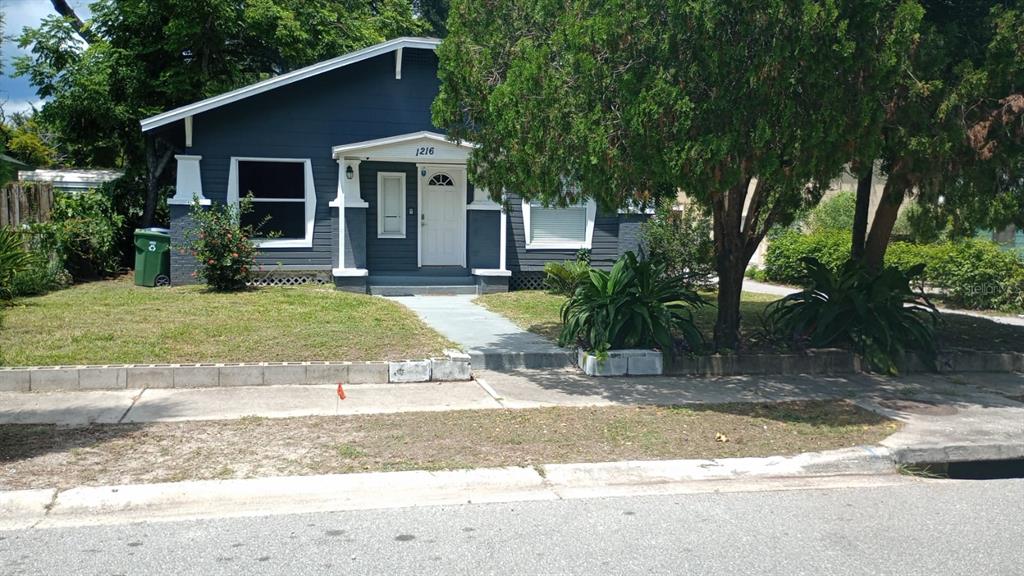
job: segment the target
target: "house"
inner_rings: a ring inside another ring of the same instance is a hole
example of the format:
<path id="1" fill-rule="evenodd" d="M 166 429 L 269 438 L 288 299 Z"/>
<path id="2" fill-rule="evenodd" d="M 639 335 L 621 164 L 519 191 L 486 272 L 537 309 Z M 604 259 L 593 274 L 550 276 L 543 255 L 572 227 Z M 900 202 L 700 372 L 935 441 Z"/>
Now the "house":
<path id="1" fill-rule="evenodd" d="M 599 212 L 595 203 L 559 209 L 526 202 L 509 192 L 506 210 L 469 181 L 465 164 L 473 143 L 449 141 L 432 123 L 430 107 L 439 90 L 435 49 L 441 41 L 428 38 L 398 38 L 148 118 L 140 123 L 147 137 L 165 139 L 178 149 L 176 193 L 170 201 L 172 244 L 182 244 L 193 196 L 202 203 L 235 202 L 251 194 L 254 208 L 245 221 L 266 223 L 260 245 L 262 267 L 289 282 L 328 277 L 340 289 L 376 293 L 403 286 L 457 286 L 473 292 L 539 287 L 546 261 L 575 259 L 579 249 L 589 250 L 594 266 L 609 267 L 624 251 L 636 249 L 643 215 Z M 172 283 L 190 282 L 193 259 L 172 249 Z"/>

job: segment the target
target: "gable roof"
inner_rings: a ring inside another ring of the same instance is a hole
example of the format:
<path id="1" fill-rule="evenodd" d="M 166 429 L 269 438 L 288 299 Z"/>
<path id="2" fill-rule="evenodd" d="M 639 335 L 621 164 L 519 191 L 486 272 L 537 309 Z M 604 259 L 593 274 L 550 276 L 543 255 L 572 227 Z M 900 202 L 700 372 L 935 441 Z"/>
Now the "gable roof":
<path id="1" fill-rule="evenodd" d="M 173 122 L 283 86 L 380 55 L 405 48 L 434 50 L 441 43 L 439 39 L 431 38 L 401 37 L 283 74 L 222 94 L 141 120 L 142 131 L 145 132 Z"/>
<path id="2" fill-rule="evenodd" d="M 434 142 L 442 146 L 465 149 L 476 148 L 474 144 L 462 140 L 455 142 L 448 139 L 445 135 L 428 131 L 417 132 L 334 146 L 332 150 L 333 157 L 338 158 L 383 148 L 414 142 Z"/>

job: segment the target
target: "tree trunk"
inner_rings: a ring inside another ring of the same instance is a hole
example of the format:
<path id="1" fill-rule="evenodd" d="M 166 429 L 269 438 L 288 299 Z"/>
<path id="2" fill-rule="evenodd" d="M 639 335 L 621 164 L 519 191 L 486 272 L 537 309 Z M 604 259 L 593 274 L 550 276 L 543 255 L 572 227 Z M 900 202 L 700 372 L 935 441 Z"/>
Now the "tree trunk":
<path id="1" fill-rule="evenodd" d="M 717 317 L 715 326 L 713 343 L 716 350 L 738 350 L 740 339 L 740 299 L 745 269 L 750 257 L 746 254 L 742 225 L 743 209 L 749 182 L 745 179 L 742 183 L 719 195 L 713 201 L 713 226 L 718 278 Z"/>
<path id="2" fill-rule="evenodd" d="M 153 223 L 159 198 L 161 177 L 174 151 L 171 146 L 165 145 L 163 151 L 158 150 L 160 141 L 153 137 L 146 137 L 145 144 L 145 149 L 147 169 L 147 186 L 145 204 L 142 219 L 142 227 L 151 227 Z"/>
<path id="3" fill-rule="evenodd" d="M 714 331 L 714 344 L 716 351 L 727 350 L 738 350 L 740 342 L 740 326 L 742 318 L 740 312 L 741 296 L 746 263 L 739 253 L 730 253 L 718 257 L 718 275 L 717 316 Z"/>
<path id="4" fill-rule="evenodd" d="M 891 174 L 887 182 L 881 199 L 875 211 L 870 230 L 867 236 L 863 258 L 863 262 L 870 270 L 879 271 L 883 268 L 885 255 L 898 214 L 906 192 L 909 188 L 905 183 L 904 179 L 895 174 Z"/>
<path id="5" fill-rule="evenodd" d="M 853 224 L 851 254 L 851 259 L 859 262 L 863 259 L 867 237 L 869 213 L 873 179 L 873 166 L 869 166 L 859 175 L 856 193 L 855 215 Z"/>
<path id="6" fill-rule="evenodd" d="M 81 38 L 87 43 L 92 44 L 99 40 L 98 36 L 89 28 L 86 25 L 66 0 L 51 0 L 51 3 L 56 11 L 63 17 L 69 20 Z"/>

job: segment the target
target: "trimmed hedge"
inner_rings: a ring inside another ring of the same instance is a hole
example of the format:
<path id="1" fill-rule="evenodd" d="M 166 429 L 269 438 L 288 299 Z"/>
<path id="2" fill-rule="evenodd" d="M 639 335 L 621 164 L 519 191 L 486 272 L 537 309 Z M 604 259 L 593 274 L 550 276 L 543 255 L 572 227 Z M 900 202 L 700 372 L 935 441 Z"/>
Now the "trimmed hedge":
<path id="1" fill-rule="evenodd" d="M 917 244 L 906 242 L 893 242 L 886 252 L 886 264 L 905 271 L 922 262 L 926 267 L 921 280 L 924 284 L 940 290 L 950 305 L 970 309 L 1024 310 L 1024 262 L 1012 252 L 1003 251 L 993 242 L 975 239 L 968 239 L 932 244 Z M 782 233 L 771 241 L 765 256 L 764 274 L 768 281 L 799 285 L 803 280 L 804 269 L 800 259 L 807 256 L 815 257 L 833 271 L 837 271 L 849 256 L 851 234 L 844 231 L 828 231 L 806 234 L 791 230 Z"/>
<path id="2" fill-rule="evenodd" d="M 767 280 L 787 284 L 796 285 L 802 283 L 805 272 L 805 267 L 801 259 L 810 256 L 817 259 L 833 271 L 837 271 L 850 256 L 851 233 L 847 231 L 831 230 L 824 230 L 814 233 L 806 234 L 790 228 L 770 240 L 765 256 L 764 265 L 764 275 Z"/>

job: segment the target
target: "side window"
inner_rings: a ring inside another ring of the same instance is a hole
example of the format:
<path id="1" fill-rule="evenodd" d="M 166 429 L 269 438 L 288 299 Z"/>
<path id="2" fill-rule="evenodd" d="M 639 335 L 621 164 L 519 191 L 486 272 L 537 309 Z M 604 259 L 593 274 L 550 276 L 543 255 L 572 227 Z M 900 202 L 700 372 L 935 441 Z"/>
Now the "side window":
<path id="1" fill-rule="evenodd" d="M 378 177 L 378 238 L 402 238 L 406 236 L 405 202 L 406 194 L 405 173 L 397 173 L 379 172 Z"/>

